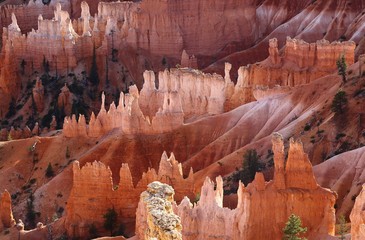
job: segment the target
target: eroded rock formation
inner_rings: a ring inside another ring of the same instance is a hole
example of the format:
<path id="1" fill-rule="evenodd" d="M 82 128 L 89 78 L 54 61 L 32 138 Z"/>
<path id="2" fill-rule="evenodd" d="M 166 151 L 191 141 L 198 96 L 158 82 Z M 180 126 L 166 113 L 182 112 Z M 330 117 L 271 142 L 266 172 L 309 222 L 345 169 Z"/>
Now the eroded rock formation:
<path id="1" fill-rule="evenodd" d="M 0 199 L 0 232 L 6 228 L 10 228 L 14 226 L 15 225 L 15 221 L 13 217 L 12 210 L 11 201 L 11 197 L 8 191 L 4 190 L 6 191 L 2 193 Z"/>
<path id="2" fill-rule="evenodd" d="M 308 43 L 299 39 L 292 39 L 288 36 L 283 54 L 280 57 L 277 40 L 272 38 L 269 43 L 269 56 L 265 61 L 239 68 L 237 83 L 232 94 L 227 100 L 225 105 L 227 111 L 246 103 L 276 94 L 286 92 L 292 87 L 307 84 L 316 79 L 335 72 L 337 68 L 336 61 L 343 55 L 348 66 L 352 65 L 355 61 L 355 49 L 356 45 L 353 41 L 343 42 L 330 42 L 325 40 L 321 40 L 314 43 Z M 226 76 L 230 73 L 226 69 Z"/>
<path id="3" fill-rule="evenodd" d="M 0 106 L 0 115 L 3 117 L 12 97 L 17 97 L 20 90 L 20 78 L 12 73 L 21 71 L 28 74 L 37 71 L 44 71 L 46 62 L 51 71 L 67 71 L 76 69 L 78 65 L 88 63 L 86 59 L 92 59 L 94 47 L 100 73 L 106 73 L 105 56 L 113 54 L 111 49 L 142 49 L 149 55 L 159 57 L 166 56 L 177 59 L 182 58 L 182 66 L 197 67 L 195 55 L 210 55 L 219 51 L 229 43 L 234 42 L 252 43 L 260 35 L 251 30 L 256 26 L 255 18 L 257 13 L 254 1 L 247 1 L 243 3 L 237 0 L 224 4 L 201 0 L 194 1 L 185 8 L 181 8 L 177 2 L 173 1 L 164 2 L 152 0 L 137 2 L 99 2 L 97 14 L 93 14 L 98 1 L 92 2 L 90 8 L 86 2 L 72 2 L 72 9 L 76 9 L 74 4 L 80 4 L 81 17 L 72 21 L 70 15 L 70 5 L 65 1 L 45 7 L 39 0 L 34 3 L 30 0 L 29 9 L 40 9 L 47 8 L 45 16 L 40 15 L 37 19 L 38 30 L 25 30 L 21 28 L 27 24 L 19 24 L 15 16 L 23 16 L 25 10 L 14 11 L 14 16 L 8 28 L 4 28 L 2 52 L 0 58 L 2 68 L 0 76 L 1 95 L 3 100 Z M 274 38 L 269 44 L 270 58 L 262 63 L 253 65 L 246 69 L 240 69 L 238 83 L 234 90 L 233 96 L 226 96 L 228 101 L 225 105 L 225 110 L 230 110 L 244 103 L 255 100 L 251 89 L 261 85 L 272 87 L 276 85 L 287 86 L 296 86 L 313 80 L 335 69 L 335 62 L 340 54 L 344 54 L 349 66 L 353 61 L 353 57 L 355 45 L 350 42 L 331 44 L 325 41 L 320 41 L 315 44 L 309 44 L 299 40 L 288 39 L 284 56 L 279 56 L 278 44 Z M 127 68 L 140 87 L 142 79 L 141 73 L 145 68 L 138 68 L 138 59 L 133 56 L 133 61 L 124 61 Z M 201 105 L 208 104 L 215 107 L 216 103 L 202 97 L 199 101 Z M 213 18 L 209 16 L 212 12 L 221 14 L 219 18 Z M 53 19 L 48 21 L 50 9 L 54 10 Z M 193 17 L 187 21 L 181 21 L 187 14 Z M 198 34 L 193 26 L 205 29 Z M 186 118 L 190 116 L 182 104 Z M 18 6 L 13 9 L 28 9 Z M 247 25 L 235 24 L 238 21 Z M 150 118 L 152 125 L 152 115 L 147 114 Z M 200 11 L 204 5 L 204 12 Z M 21 31 L 29 33 L 24 35 Z"/>
<path id="4" fill-rule="evenodd" d="M 184 199 L 178 207 L 178 214 L 181 218 L 183 229 L 183 239 L 282 239 L 282 230 L 290 214 L 294 213 L 300 217 L 304 226 L 308 228 L 307 236 L 311 239 L 322 239 L 328 235 L 334 235 L 335 219 L 335 212 L 334 207 L 336 196 L 334 192 L 320 187 L 316 182 L 314 178 L 311 164 L 303 149 L 301 142 L 291 140 L 286 164 L 283 141 L 281 135 L 275 134 L 272 141 L 273 146 L 275 169 L 274 180 L 266 183 L 262 173 L 257 173 L 254 181 L 246 187 L 240 183 L 238 194 L 238 201 L 237 208 L 232 210 L 223 207 L 223 182 L 221 177 L 216 178 L 216 185 L 208 179 L 203 184 L 200 200 L 197 205 L 193 206 L 188 198 Z"/>
<path id="5" fill-rule="evenodd" d="M 356 240 L 360 240 L 365 238 L 365 214 L 364 210 L 365 204 L 365 185 L 363 185 L 363 188 L 359 195 L 356 198 L 355 203 L 350 216 L 351 226 L 351 239 Z"/>
<path id="6" fill-rule="evenodd" d="M 194 55 L 190 55 L 184 50 L 183 50 L 181 58 L 181 66 L 184 67 L 192 68 L 197 69 L 198 67 L 197 59 Z"/>
<path id="7" fill-rule="evenodd" d="M 102 102 L 101 109 L 96 118 L 93 113 L 87 126 L 84 116 L 80 116 L 78 122 L 75 116 L 65 118 L 63 129 L 66 137 L 86 136 L 93 137 L 98 137 L 107 132 L 115 128 L 126 134 L 135 134 L 140 133 L 147 134 L 162 133 L 170 131 L 179 127 L 184 123 L 184 119 L 206 115 L 218 114 L 223 112 L 225 98 L 224 87 L 224 81 L 222 77 L 218 75 L 204 74 L 197 70 L 185 69 L 170 69 L 159 73 L 159 86 L 157 90 L 155 83 L 155 74 L 151 71 L 145 71 L 144 76 L 145 81 L 140 94 L 136 86 L 131 86 L 127 95 L 121 93 L 118 106 L 112 103 L 108 111 L 105 108 L 105 96 L 102 94 Z"/>
<path id="8" fill-rule="evenodd" d="M 114 207 L 119 216 L 118 225 L 121 224 L 127 225 L 134 222 L 135 216 L 140 194 L 147 188 L 147 185 L 154 181 L 158 181 L 170 184 L 175 188 L 177 201 L 181 201 L 184 196 L 194 197 L 194 180 L 192 171 L 186 179 L 182 176 L 181 165 L 175 159 L 172 153 L 169 159 L 163 152 L 158 173 L 153 168 L 142 175 L 142 179 L 136 184 L 133 183 L 131 173 L 127 164 L 122 164 L 120 171 L 120 180 L 118 185 L 113 185 L 111 172 L 110 169 L 100 162 L 88 163 L 80 169 L 79 163 L 75 162 L 73 166 L 73 185 L 66 209 L 66 214 L 65 227 L 70 235 L 77 237 L 87 237 L 89 233 L 88 230 L 90 225 L 93 224 L 99 229 L 103 229 L 103 216 L 106 212 L 108 208 Z"/>
<path id="9" fill-rule="evenodd" d="M 338 42 L 330 43 L 324 40 L 309 44 L 301 40 L 292 39 L 288 38 L 284 55 L 280 57 L 276 39 L 271 39 L 269 49 L 270 57 L 263 62 L 239 68 L 237 82 L 235 86 L 230 77 L 231 64 L 225 63 L 225 77 L 215 74 L 205 74 L 199 71 L 185 68 L 166 70 L 158 74 L 158 88 L 156 88 L 156 75 L 151 71 L 144 72 L 144 85 L 139 94 L 137 87 L 132 86 L 128 95 L 121 94 L 118 107 L 112 102 L 107 113 L 103 102 L 97 118 L 92 114 L 88 127 L 82 115 L 78 123 L 75 116 L 67 117 L 64 122 L 64 134 L 68 137 L 84 136 L 97 137 L 115 128 L 119 128 L 125 134 L 138 133 L 150 134 L 167 132 L 177 128 L 183 124 L 186 119 L 207 115 L 219 114 L 249 102 L 271 96 L 287 92 L 293 87 L 309 83 L 314 80 L 325 75 L 332 73 L 336 70 L 336 62 L 343 54 L 348 65 L 354 64 L 355 42 Z"/>
<path id="10" fill-rule="evenodd" d="M 38 78 L 37 78 L 35 86 L 33 89 L 32 94 L 33 92 L 33 97 L 36 108 L 39 113 L 43 111 L 44 107 L 44 88 L 42 84 L 42 81 Z"/>
<path id="11" fill-rule="evenodd" d="M 136 223 L 138 227 L 136 230 L 136 234 L 139 239 L 143 239 L 150 240 L 154 239 L 167 240 L 181 240 L 182 236 L 181 232 L 182 228 L 180 218 L 173 212 L 174 196 L 174 189 L 170 186 L 156 181 L 149 184 L 146 191 L 142 192 L 138 206 L 136 217 Z"/>
<path id="12" fill-rule="evenodd" d="M 65 86 L 61 88 L 61 92 L 58 97 L 58 107 L 63 110 L 66 115 L 67 116 L 71 114 L 72 109 L 72 105 L 73 95 L 70 91 L 66 84 L 65 85 Z"/>

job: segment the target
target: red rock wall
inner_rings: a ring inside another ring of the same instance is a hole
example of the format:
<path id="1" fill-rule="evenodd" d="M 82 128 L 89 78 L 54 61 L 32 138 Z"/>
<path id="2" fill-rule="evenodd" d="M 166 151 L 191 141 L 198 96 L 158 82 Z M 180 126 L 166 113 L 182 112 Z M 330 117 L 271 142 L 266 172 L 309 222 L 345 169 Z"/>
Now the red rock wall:
<path id="1" fill-rule="evenodd" d="M 142 179 L 134 186 L 130 171 L 125 163 L 120 170 L 120 180 L 117 189 L 113 185 L 110 169 L 100 162 L 88 163 L 80 169 L 79 162 L 74 163 L 73 168 L 73 185 L 70 196 L 67 202 L 65 221 L 65 226 L 70 236 L 79 236 L 87 239 L 89 226 L 94 223 L 97 228 L 102 230 L 104 221 L 103 216 L 107 211 L 108 208 L 114 207 L 118 214 L 118 225 L 123 224 L 128 227 L 134 222 L 136 210 L 139 200 L 140 194 L 146 189 L 148 184 L 156 180 L 170 184 L 175 187 L 177 201 L 179 201 L 185 196 L 194 196 L 194 180 L 191 172 L 188 178 L 184 179 L 182 175 L 181 164 L 178 163 L 172 154 L 170 158 L 164 153 L 161 159 L 160 168 L 158 173 L 153 169 L 142 175 Z"/>
<path id="2" fill-rule="evenodd" d="M 0 26 L 5 27 L 12 23 L 11 14 L 14 13 L 17 17 L 19 26 L 23 33 L 29 33 L 32 29 L 36 29 L 38 25 L 38 16 L 41 15 L 46 19 L 51 19 L 54 14 L 55 5 L 56 1 L 51 1 L 51 5 L 44 5 L 41 0 L 37 0 L 37 2 L 29 1 L 29 4 L 25 5 L 5 5 L 0 7 Z M 62 0 L 64 1 L 57 1 L 61 3 L 63 9 L 69 11 L 70 7 L 69 1 Z M 2 33 L 2 29 L 1 27 L 0 33 Z"/>
<path id="3" fill-rule="evenodd" d="M 66 137 L 76 137 L 81 135 L 92 137 L 98 137 L 115 128 L 127 134 L 148 134 L 161 133 L 171 131 L 181 126 L 185 120 L 190 118 L 223 113 L 224 109 L 225 94 L 224 87 L 225 82 L 221 76 L 216 74 L 205 74 L 197 70 L 189 69 L 172 69 L 159 73 L 158 82 L 159 87 L 156 89 L 154 72 L 148 70 L 144 74 L 144 84 L 140 94 L 136 86 L 131 86 L 129 90 L 130 93 L 125 95 L 121 92 L 118 108 L 113 102 L 110 106 L 108 111 L 105 110 L 104 95 L 102 95 L 102 104 L 101 109 L 96 118 L 93 114 L 87 126 L 83 116 L 77 123 L 75 116 L 65 118 L 63 132 Z"/>
<path id="4" fill-rule="evenodd" d="M 6 191 L 0 195 L 0 232 L 6 228 L 10 228 L 14 226 L 15 225 L 15 221 L 13 217 L 12 210 L 11 201 L 11 197 L 9 193 L 9 192 Z"/>
<path id="5" fill-rule="evenodd" d="M 350 215 L 351 227 L 351 239 L 356 240 L 358 240 L 365 239 L 365 217 L 364 213 L 365 201 L 365 193 L 364 186 L 363 184 L 363 188 L 359 195 L 356 198 L 355 203 Z"/>
<path id="6" fill-rule="evenodd" d="M 330 43 L 324 40 L 318 41 L 315 43 L 308 43 L 302 40 L 287 38 L 284 53 L 280 57 L 276 39 L 271 39 L 269 45 L 269 57 L 265 60 L 261 62 L 243 67 L 238 70 L 238 76 L 237 83 L 232 93 L 228 98 L 225 104 L 225 110 L 231 110 L 245 103 L 260 99 L 266 96 L 271 96 L 275 93 L 282 93 L 287 91 L 291 87 L 295 87 L 300 85 L 307 84 L 319 78 L 337 71 L 336 61 L 344 54 L 347 66 L 352 65 L 355 61 L 355 49 L 356 45 L 353 41 L 345 42 L 336 42 Z M 260 88 L 256 93 L 257 98 L 254 97 L 255 88 Z M 226 74 L 229 75 L 229 70 Z"/>
<path id="7" fill-rule="evenodd" d="M 273 146 L 275 169 L 274 181 L 265 182 L 263 174 L 257 173 L 254 181 L 246 187 L 241 184 L 238 191 L 238 201 L 237 208 L 232 210 L 223 207 L 223 180 L 218 176 L 216 185 L 207 178 L 201 190 L 200 200 L 196 206 L 192 206 L 188 199 L 184 199 L 178 207 L 177 211 L 182 221 L 184 239 L 282 239 L 282 230 L 291 214 L 296 214 L 301 218 L 303 226 L 309 228 L 306 236 L 310 239 L 323 239 L 328 235 L 334 235 L 335 219 L 335 211 L 334 207 L 336 196 L 334 192 L 320 187 L 316 182 L 314 178 L 311 164 L 300 142 L 290 141 L 288 158 L 284 168 L 284 147 L 282 137 L 276 134 L 273 138 Z"/>

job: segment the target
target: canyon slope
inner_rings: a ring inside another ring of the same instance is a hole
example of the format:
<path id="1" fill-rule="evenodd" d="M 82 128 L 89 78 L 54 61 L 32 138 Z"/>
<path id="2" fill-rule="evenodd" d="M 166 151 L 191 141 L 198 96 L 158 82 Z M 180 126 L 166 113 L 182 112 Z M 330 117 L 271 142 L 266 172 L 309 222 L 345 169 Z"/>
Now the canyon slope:
<path id="1" fill-rule="evenodd" d="M 8 1 L 0 4 L 1 43 L 0 64 L 0 191 L 0 239 L 11 239 L 19 235 L 28 239 L 46 239 L 50 237 L 79 237 L 83 239 L 114 234 L 137 238 L 213 239 L 218 236 L 223 239 L 269 239 L 281 239 L 283 226 L 292 212 L 297 213 L 308 230 L 308 239 L 334 239 L 336 217 L 343 216 L 352 222 L 351 234 L 358 239 L 364 236 L 362 215 L 365 150 L 365 92 L 364 1 L 335 0 L 299 1 L 246 0 L 219 1 L 215 0 L 162 1 L 158 0 L 126 1 L 52 1 L 47 5 L 40 1 Z M 246 153 L 256 151 L 260 173 L 246 186 L 239 182 L 247 162 Z M 119 215 L 113 230 L 104 228 L 104 215 L 112 209 Z M 166 215 L 172 224 L 155 224 Z M 272 219 L 278 220 L 272 232 L 262 231 L 273 224 Z M 345 62 L 344 76 L 339 75 L 340 61 Z M 259 206 L 267 210 L 258 217 Z M 214 222 L 214 229 L 208 228 L 208 221 Z"/>

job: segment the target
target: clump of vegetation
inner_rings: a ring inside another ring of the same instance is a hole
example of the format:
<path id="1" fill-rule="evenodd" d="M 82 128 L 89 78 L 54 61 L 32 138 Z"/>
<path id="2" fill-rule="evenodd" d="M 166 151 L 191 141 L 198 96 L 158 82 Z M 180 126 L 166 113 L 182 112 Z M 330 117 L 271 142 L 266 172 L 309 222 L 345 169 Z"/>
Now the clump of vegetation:
<path id="1" fill-rule="evenodd" d="M 54 176 L 54 171 L 52 166 L 50 162 L 47 167 L 46 172 L 45 174 L 47 178 L 50 178 Z"/>
<path id="2" fill-rule="evenodd" d="M 346 74 L 347 66 L 344 55 L 342 55 L 336 62 L 337 67 L 338 71 L 338 76 L 339 74 L 342 78 L 343 83 L 347 82 L 346 81 Z"/>
<path id="3" fill-rule="evenodd" d="M 337 114 L 343 114 L 346 110 L 348 101 L 347 99 L 346 92 L 342 90 L 340 90 L 335 96 L 332 102 L 331 108 L 332 112 L 336 113 Z"/>
<path id="4" fill-rule="evenodd" d="M 342 133 L 338 133 L 336 136 L 336 140 L 338 140 L 346 136 L 346 134 Z"/>
<path id="5" fill-rule="evenodd" d="M 89 234 L 90 238 L 93 238 L 91 239 L 99 237 L 97 229 L 94 223 L 93 222 L 90 226 L 89 224 Z"/>
<path id="6" fill-rule="evenodd" d="M 68 145 L 66 148 L 66 154 L 65 155 L 67 159 L 70 158 L 70 151 Z"/>
<path id="7" fill-rule="evenodd" d="M 335 152 L 335 155 L 341 154 L 341 153 L 349 151 L 353 149 L 354 148 L 348 141 L 344 141 L 340 146 Z"/>
<path id="8" fill-rule="evenodd" d="M 288 220 L 285 227 L 283 229 L 284 237 L 283 235 L 283 240 L 303 240 L 307 239 L 305 238 L 300 237 L 300 235 L 307 232 L 307 228 L 303 228 L 302 225 L 300 217 L 297 216 L 293 214 L 292 213 Z"/>
<path id="9" fill-rule="evenodd" d="M 254 180 L 256 172 L 261 172 L 262 170 L 262 164 L 260 163 L 260 159 L 255 149 L 250 149 L 244 154 L 243 159 L 244 157 L 243 161 L 242 170 L 240 174 L 240 180 L 246 185 Z"/>
<path id="10" fill-rule="evenodd" d="M 342 215 L 340 215 L 338 219 L 339 227 L 338 231 L 338 235 L 340 235 L 339 238 L 340 240 L 344 240 L 346 239 L 345 235 L 349 230 L 349 226 L 348 228 L 347 223 L 345 217 Z"/>
<path id="11" fill-rule="evenodd" d="M 200 192 L 198 192 L 195 196 L 195 200 L 194 198 L 193 203 L 198 203 L 200 199 Z"/>
<path id="12" fill-rule="evenodd" d="M 7 113 L 5 117 L 8 119 L 15 115 L 16 113 L 16 103 L 14 98 L 12 98 L 9 104 L 8 112 Z"/>
<path id="13" fill-rule="evenodd" d="M 33 201 L 34 203 L 34 197 L 32 192 L 27 200 L 26 211 L 26 218 L 28 225 L 29 228 L 31 229 L 35 228 L 36 224 L 35 222 L 36 216 L 36 212 L 34 210 L 34 206 Z"/>
<path id="14" fill-rule="evenodd" d="M 50 66 L 49 62 L 44 55 L 43 61 L 43 65 L 42 63 L 44 71 L 44 72 L 48 75 L 50 71 Z"/>
<path id="15" fill-rule="evenodd" d="M 236 171 L 232 175 L 225 178 L 225 184 L 224 188 L 225 194 L 235 193 L 238 187 L 237 183 L 240 181 L 246 185 L 253 181 L 257 172 L 261 172 L 265 168 L 265 164 L 261 163 L 260 157 L 254 149 L 250 149 L 246 151 L 243 157 L 242 167 L 240 169 L 236 167 Z M 273 166 L 273 153 L 269 149 L 267 157 L 269 160 L 269 166 Z"/>
<path id="16" fill-rule="evenodd" d="M 116 226 L 117 222 L 117 213 L 114 208 L 109 208 L 105 214 L 103 215 L 104 221 L 104 227 L 105 229 L 110 231 L 110 235 L 113 236 L 113 232 Z"/>

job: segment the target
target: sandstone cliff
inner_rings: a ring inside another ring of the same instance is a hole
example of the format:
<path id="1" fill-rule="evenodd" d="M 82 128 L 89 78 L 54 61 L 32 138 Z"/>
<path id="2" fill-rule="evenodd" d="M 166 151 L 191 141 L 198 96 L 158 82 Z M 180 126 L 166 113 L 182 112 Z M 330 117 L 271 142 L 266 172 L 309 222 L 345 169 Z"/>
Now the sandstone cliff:
<path id="1" fill-rule="evenodd" d="M 230 77 L 231 64 L 226 64 L 224 78 L 216 74 L 205 74 L 197 70 L 185 69 L 173 69 L 160 72 L 158 76 L 158 88 L 156 88 L 156 77 L 152 71 L 147 71 L 143 74 L 144 84 L 140 92 L 133 85 L 130 89 L 130 94 L 125 96 L 121 93 L 118 108 L 112 103 L 107 113 L 105 109 L 105 100 L 102 100 L 101 110 L 96 118 L 92 114 L 88 127 L 82 115 L 77 123 L 76 117 L 66 118 L 64 122 L 64 134 L 68 137 L 84 136 L 97 137 L 115 128 L 119 128 L 121 132 L 128 134 L 135 133 L 141 133 L 148 134 L 168 132 L 181 126 L 187 120 L 208 114 L 219 114 L 237 107 L 243 104 L 275 95 L 288 92 L 291 88 L 312 82 L 312 81 L 335 71 L 338 58 L 343 54 L 348 65 L 354 64 L 355 42 L 335 42 L 331 44 L 327 41 L 319 41 L 314 44 L 309 44 L 301 40 L 292 39 L 288 38 L 285 52 L 283 56 L 279 56 L 276 38 L 272 40 L 269 47 L 270 57 L 265 61 L 252 65 L 241 67 L 238 71 L 238 78 L 235 86 Z"/>
<path id="2" fill-rule="evenodd" d="M 118 226 L 122 223 L 127 230 L 133 227 L 135 216 L 140 194 L 146 189 L 147 185 L 154 181 L 159 181 L 170 184 L 175 188 L 177 201 L 181 201 L 184 196 L 194 197 L 194 183 L 193 172 L 185 180 L 182 174 L 181 165 L 175 159 L 173 153 L 168 159 L 167 154 L 163 152 L 158 173 L 154 169 L 150 169 L 147 173 L 144 173 L 141 180 L 136 184 L 134 184 L 128 164 L 122 164 L 120 171 L 120 180 L 118 185 L 113 185 L 111 172 L 110 169 L 100 162 L 88 163 L 80 169 L 79 163 L 75 162 L 73 166 L 73 186 L 67 204 L 66 208 L 65 227 L 70 236 L 87 238 L 89 233 L 88 230 L 91 224 L 94 224 L 98 229 L 103 230 L 103 216 L 106 212 L 108 208 L 114 207 L 118 215 Z"/>
<path id="3" fill-rule="evenodd" d="M 2 193 L 0 199 L 0 232 L 4 230 L 6 228 L 10 228 L 14 226 L 15 225 L 15 221 L 13 217 L 12 209 L 11 204 L 11 197 L 8 191 L 6 191 Z"/>
<path id="4" fill-rule="evenodd" d="M 269 56 L 265 61 L 239 68 L 238 73 L 238 79 L 231 96 L 228 97 L 226 104 L 226 111 L 255 100 L 259 100 L 274 94 L 286 93 L 291 87 L 307 84 L 319 78 L 335 72 L 337 68 L 336 61 L 343 55 L 348 66 L 352 65 L 355 61 L 355 49 L 356 45 L 353 41 L 345 42 L 336 42 L 329 43 L 329 41 L 323 40 L 312 43 L 308 43 L 302 40 L 294 39 L 288 37 L 285 46 L 283 54 L 279 54 L 277 39 L 271 39 L 269 45 Z M 226 66 L 226 76 L 228 76 L 232 65 Z"/>
<path id="5" fill-rule="evenodd" d="M 355 203 L 350 216 L 351 226 L 351 239 L 356 240 L 360 240 L 365 238 L 365 222 L 364 211 L 365 195 L 364 186 L 363 184 L 363 189 L 357 197 L 355 201 Z"/>
<path id="6" fill-rule="evenodd" d="M 170 69 L 159 73 L 158 82 L 158 88 L 156 88 L 155 75 L 151 70 L 144 73 L 144 84 L 140 94 L 136 86 L 129 87 L 129 94 L 125 95 L 121 92 L 118 106 L 112 103 L 108 111 L 105 108 L 105 94 L 102 95 L 102 102 L 101 109 L 96 118 L 93 114 L 87 126 L 83 115 L 77 122 L 75 116 L 65 118 L 63 129 L 65 137 L 87 136 L 92 137 L 98 137 L 115 128 L 119 128 L 119 131 L 126 134 L 134 134 L 138 133 L 149 134 L 162 133 L 174 130 L 183 125 L 185 119 L 196 118 L 206 115 L 210 115 L 222 113 L 224 109 L 225 94 L 224 89 L 224 81 L 222 77 L 218 75 L 204 74 L 197 70 L 185 69 Z"/>
<path id="7" fill-rule="evenodd" d="M 272 142 L 273 146 L 275 169 L 274 180 L 266 183 L 262 173 L 257 173 L 254 181 L 246 187 L 241 183 L 238 192 L 238 201 L 237 208 L 232 210 L 223 207 L 223 182 L 221 178 L 217 178 L 216 185 L 208 179 L 203 184 L 200 200 L 194 207 L 187 198 L 182 201 L 178 208 L 178 214 L 181 218 L 183 229 L 183 239 L 282 239 L 282 230 L 290 214 L 294 213 L 300 217 L 304 226 L 308 228 L 307 236 L 311 239 L 322 239 L 328 235 L 334 235 L 335 217 L 334 205 L 336 197 L 335 193 L 327 189 L 321 188 L 315 181 L 310 161 L 304 151 L 301 143 L 291 140 L 288 158 L 285 164 L 284 144 L 281 135 L 274 134 Z"/>
<path id="8" fill-rule="evenodd" d="M 94 15 L 97 1 L 92 3 L 90 8 L 86 2 L 72 1 L 71 6 L 64 1 L 47 7 L 37 1 L 28 5 L 31 13 L 33 7 L 39 9 L 47 8 L 46 13 L 54 9 L 52 21 L 45 18 L 52 18 L 47 14 L 35 17 L 37 30 L 22 29 L 24 24 L 19 24 L 15 16 L 24 16 L 27 8 L 19 5 L 13 9 L 23 9 L 15 12 L 8 28 L 4 28 L 3 43 L 0 60 L 2 67 L 0 79 L 2 102 L 0 106 L 0 115 L 4 116 L 12 97 L 16 99 L 19 95 L 21 79 L 12 72 L 23 72 L 30 74 L 44 71 L 44 62 L 48 62 L 50 70 L 56 72 L 69 72 L 81 66 L 89 70 L 89 61 L 92 57 L 94 47 L 100 73 L 104 76 L 108 71 L 104 59 L 110 55 L 128 69 L 131 76 L 140 87 L 142 79 L 141 74 L 144 69 L 140 60 L 149 63 L 147 55 L 151 55 L 151 62 L 161 61 L 158 56 L 178 59 L 182 58 L 182 66 L 197 67 L 197 55 L 212 55 L 231 42 L 252 43 L 261 35 L 252 30 L 258 25 L 255 21 L 257 13 L 255 1 L 246 1 L 242 3 L 237 0 L 224 4 L 208 2 L 204 0 L 194 1 L 185 8 L 180 8 L 176 1 L 165 2 L 149 0 L 140 2 L 103 2 L 98 4 L 98 12 Z M 235 88 L 227 81 L 230 89 L 224 91 L 234 94 L 226 96 L 225 110 L 230 110 L 242 104 L 255 100 L 252 88 L 262 85 L 272 87 L 276 85 L 287 86 L 295 86 L 307 83 L 334 70 L 336 60 L 340 54 L 345 53 L 348 65 L 352 63 L 355 45 L 350 42 L 329 44 L 325 41 L 320 41 L 314 45 L 298 40 L 288 39 L 283 56 L 279 56 L 278 41 L 274 39 L 269 42 L 269 59 L 263 62 L 238 71 L 238 83 Z M 206 99 L 202 96 L 196 103 L 200 107 L 209 104 L 210 112 L 219 112 L 219 109 L 214 109 L 216 99 Z M 78 12 L 74 6 L 79 4 L 81 18 L 72 20 L 72 11 Z M 147 59 L 128 53 L 142 49 Z M 147 113 L 150 119 L 140 121 L 142 125 L 147 125 L 153 115 Z M 212 18 L 207 15 L 213 12 L 220 14 L 220 18 Z M 192 23 L 203 29 L 198 35 Z M 120 50 L 126 51 L 128 57 L 124 58 L 119 54 Z M 186 15 L 193 16 L 189 21 L 182 21 Z M 256 97 L 261 98 L 266 94 L 263 90 Z M 183 104 L 185 118 L 190 116 Z M 110 69 L 112 75 L 116 78 L 117 71 Z M 239 25 L 233 24 L 238 21 L 248 23 Z M 106 80 L 102 78 L 101 85 L 105 85 Z M 163 101 L 163 97 L 159 96 L 158 101 Z M 6 15 L 10 14 L 10 10 L 6 10 Z M 200 9 L 205 6 L 203 14 Z M 113 55 L 116 49 L 117 55 Z M 121 68 L 117 64 L 115 68 Z M 200 89 L 194 85 L 194 89 Z"/>

